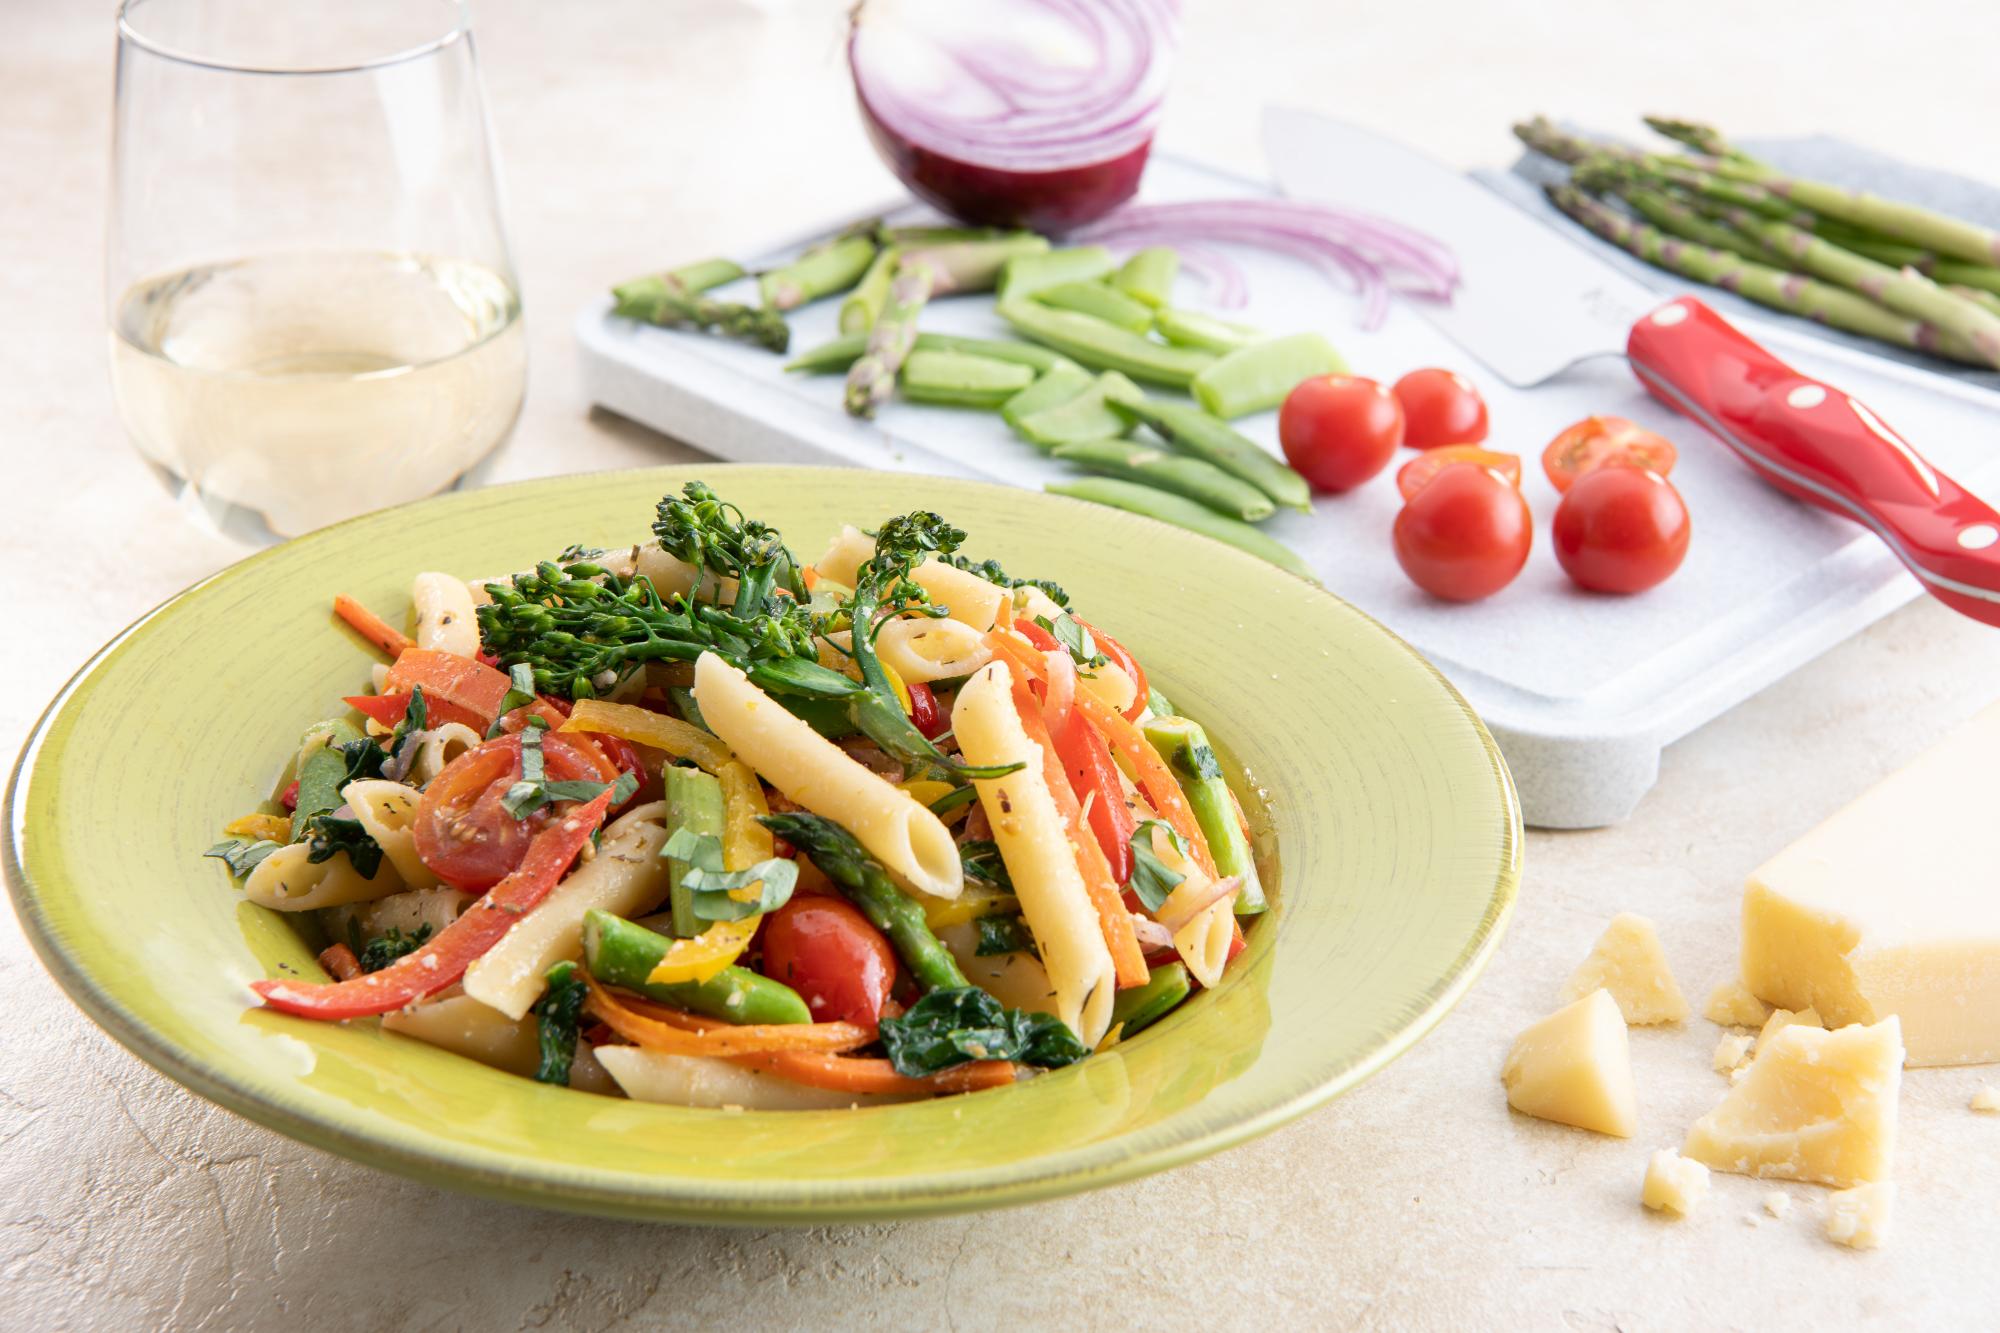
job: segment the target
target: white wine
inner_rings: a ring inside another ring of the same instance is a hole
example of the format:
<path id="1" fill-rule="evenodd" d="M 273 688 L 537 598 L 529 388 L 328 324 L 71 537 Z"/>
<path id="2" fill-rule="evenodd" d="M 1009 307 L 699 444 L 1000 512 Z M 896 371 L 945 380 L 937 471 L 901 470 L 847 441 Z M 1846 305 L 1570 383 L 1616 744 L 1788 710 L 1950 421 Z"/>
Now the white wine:
<path id="1" fill-rule="evenodd" d="M 112 328 L 112 375 L 122 418 L 144 456 L 194 489 L 211 511 L 236 505 L 254 512 L 278 535 L 294 535 L 352 515 L 445 489 L 500 442 L 518 414 L 525 385 L 525 343 L 517 294 L 506 278 L 484 266 L 426 255 L 345 252 L 270 255 L 193 268 L 136 283 L 119 299 Z"/>

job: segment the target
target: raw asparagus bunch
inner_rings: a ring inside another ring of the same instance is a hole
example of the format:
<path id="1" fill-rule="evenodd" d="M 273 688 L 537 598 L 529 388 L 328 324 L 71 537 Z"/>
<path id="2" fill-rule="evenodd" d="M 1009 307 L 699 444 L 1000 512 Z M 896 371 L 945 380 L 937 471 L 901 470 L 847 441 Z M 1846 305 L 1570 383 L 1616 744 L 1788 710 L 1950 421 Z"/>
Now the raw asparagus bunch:
<path id="1" fill-rule="evenodd" d="M 1606 239 L 1664 268 L 1845 330 L 1979 365 L 2000 366 L 2000 233 L 1916 206 L 1790 175 L 1737 149 L 1714 126 L 1655 116 L 1646 123 L 1694 152 L 1660 154 L 1570 135 L 1541 117 L 1514 127 L 1527 146 L 1572 166 L 1571 186 L 1549 191 L 1558 207 Z M 1592 196 L 1613 196 L 1637 217 L 1609 207 Z"/>
<path id="2" fill-rule="evenodd" d="M 714 259 L 626 282 L 613 288 L 616 314 L 664 327 L 692 327 L 752 341 L 780 354 L 789 347 L 789 327 L 779 311 L 718 300 L 704 295 L 708 290 L 744 276 L 744 270 L 730 260 Z"/>

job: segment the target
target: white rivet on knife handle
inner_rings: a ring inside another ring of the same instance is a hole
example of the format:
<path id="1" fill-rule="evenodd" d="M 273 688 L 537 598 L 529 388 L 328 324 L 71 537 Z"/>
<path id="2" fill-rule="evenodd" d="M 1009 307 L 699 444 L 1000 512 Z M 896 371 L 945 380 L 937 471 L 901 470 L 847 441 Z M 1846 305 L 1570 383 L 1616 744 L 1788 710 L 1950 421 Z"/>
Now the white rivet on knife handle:
<path id="1" fill-rule="evenodd" d="M 1996 541 L 2000 541 L 2000 530 L 1990 524 L 1981 523 L 1967 526 L 1957 534 L 1957 542 L 1965 550 L 1982 550 L 1994 545 Z"/>
<path id="2" fill-rule="evenodd" d="M 1800 384 L 1787 393 L 1786 401 L 1790 407 L 1801 410 L 1815 408 L 1827 400 L 1827 391 L 1823 386 L 1816 384 Z"/>
<path id="3" fill-rule="evenodd" d="M 1654 312 L 1649 318 L 1655 325 L 1668 327 L 1681 323 L 1688 317 L 1689 311 L 1683 303 L 1675 302 L 1662 307 Z"/>

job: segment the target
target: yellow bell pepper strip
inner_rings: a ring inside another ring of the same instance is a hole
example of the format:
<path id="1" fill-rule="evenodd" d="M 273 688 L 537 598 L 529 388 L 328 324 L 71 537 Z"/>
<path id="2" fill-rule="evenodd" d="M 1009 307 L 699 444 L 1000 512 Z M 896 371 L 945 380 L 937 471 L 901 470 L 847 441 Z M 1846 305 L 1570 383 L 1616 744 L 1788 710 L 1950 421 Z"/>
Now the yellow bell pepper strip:
<path id="1" fill-rule="evenodd" d="M 229 836 L 271 840 L 283 844 L 291 841 L 291 821 L 288 817 L 257 813 L 240 816 L 224 826 L 223 832 Z"/>
<path id="2" fill-rule="evenodd" d="M 723 766 L 734 762 L 732 752 L 713 735 L 689 723 L 638 706 L 585 699 L 576 702 L 569 717 L 558 730 L 569 732 L 587 732 L 616 736 L 691 761 L 708 773 L 720 777 Z"/>
<path id="3" fill-rule="evenodd" d="M 714 772 L 723 787 L 725 814 L 723 858 L 727 870 L 742 870 L 775 855 L 775 840 L 757 819 L 769 812 L 761 783 L 749 767 L 731 758 Z M 734 921 L 716 921 L 699 936 L 675 942 L 648 976 L 649 984 L 665 985 L 686 982 L 706 982 L 736 961 L 751 943 L 762 917 L 760 913 Z M 752 902 L 762 893 L 761 885 L 754 883 L 731 895 Z"/>

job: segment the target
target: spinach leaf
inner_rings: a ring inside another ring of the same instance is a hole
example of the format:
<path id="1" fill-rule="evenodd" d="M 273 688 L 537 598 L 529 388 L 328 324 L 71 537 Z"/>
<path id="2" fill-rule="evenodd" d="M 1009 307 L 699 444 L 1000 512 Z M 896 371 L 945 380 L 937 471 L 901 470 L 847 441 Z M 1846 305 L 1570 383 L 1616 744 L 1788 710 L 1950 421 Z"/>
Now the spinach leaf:
<path id="1" fill-rule="evenodd" d="M 968 878 L 987 884 L 1006 892 L 1013 892 L 1011 878 L 995 841 L 974 839 L 961 844 L 959 849 L 964 875 Z"/>
<path id="2" fill-rule="evenodd" d="M 357 874 L 366 879 L 374 878 L 383 858 L 383 850 L 357 819 L 335 817 L 331 812 L 312 816 L 306 823 L 305 838 L 308 863 L 324 863 L 340 852 L 346 852 Z"/>
<path id="3" fill-rule="evenodd" d="M 1128 885 L 1136 894 L 1147 911 L 1157 911 L 1174 889 L 1185 880 L 1185 875 L 1170 868 L 1154 851 L 1153 835 L 1154 829 L 1163 832 L 1174 848 L 1185 860 L 1188 856 L 1188 849 L 1175 832 L 1161 820 L 1140 821 L 1129 842 L 1134 855 L 1134 866 Z"/>
<path id="4" fill-rule="evenodd" d="M 677 828 L 662 848 L 659 855 L 689 864 L 680 884 L 691 892 L 690 910 L 695 917 L 710 921 L 734 921 L 777 909 L 790 899 L 796 883 L 798 865 L 788 858 L 772 857 L 739 871 L 724 871 L 720 840 L 713 835 L 697 833 L 685 826 Z M 754 884 L 762 886 L 756 899 L 738 899 L 733 893 Z"/>
<path id="5" fill-rule="evenodd" d="M 355 951 L 359 967 L 364 974 L 378 971 L 417 949 L 431 937 L 432 925 L 425 923 L 406 936 L 399 928 L 391 927 L 382 935 L 369 940 Z"/>
<path id="6" fill-rule="evenodd" d="M 1018 952 L 1027 952 L 1039 957 L 1038 948 L 1022 917 L 1018 915 L 991 915 L 976 919 L 978 935 L 975 951 L 977 956 L 992 956 Z"/>
<path id="7" fill-rule="evenodd" d="M 282 844 L 269 839 L 250 840 L 233 838 L 218 843 L 204 852 L 204 856 L 223 860 L 231 875 L 237 878 L 245 877 Z"/>
<path id="8" fill-rule="evenodd" d="M 878 1029 L 885 1052 L 898 1073 L 917 1078 L 975 1060 L 1011 1060 L 1043 1067 L 1059 1067 L 1080 1060 L 1088 1053 L 1073 1032 L 1055 1016 L 1005 1008 L 993 996 L 975 986 L 933 991 L 919 1000 L 901 1018 L 883 1018 Z"/>
<path id="9" fill-rule="evenodd" d="M 534 1076 L 537 1081 L 567 1086 L 569 1079 L 580 1027 L 582 1009 L 589 990 L 573 962 L 563 961 L 550 968 L 546 975 L 547 990 L 531 1009 L 537 1020 L 539 1063 Z"/>

